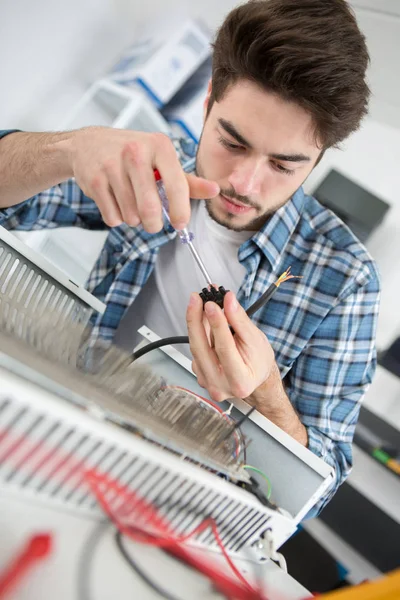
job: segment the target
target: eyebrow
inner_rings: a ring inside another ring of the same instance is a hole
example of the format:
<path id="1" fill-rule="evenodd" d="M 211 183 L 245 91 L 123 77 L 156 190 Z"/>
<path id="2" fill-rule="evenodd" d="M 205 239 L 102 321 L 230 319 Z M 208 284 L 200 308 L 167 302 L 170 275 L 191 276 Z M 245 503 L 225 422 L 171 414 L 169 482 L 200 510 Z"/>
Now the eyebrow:
<path id="1" fill-rule="evenodd" d="M 252 145 L 240 134 L 232 123 L 222 118 L 219 118 L 218 121 L 222 128 L 230 135 L 234 138 L 235 138 L 237 142 L 244 146 L 248 148 L 252 148 Z"/>
<path id="2" fill-rule="evenodd" d="M 307 162 L 311 160 L 311 158 L 303 154 L 288 154 L 290 155 L 282 154 L 276 154 L 274 153 L 269 156 L 278 160 L 293 162 Z"/>
<path id="3" fill-rule="evenodd" d="M 226 120 L 222 118 L 219 118 L 218 121 L 221 127 L 232 137 L 240 144 L 245 147 L 251 149 L 252 147 L 251 143 L 247 140 L 238 132 L 236 128 L 231 122 Z M 309 162 L 311 158 L 301 153 L 289 154 L 273 153 L 268 156 L 277 160 L 292 162 Z"/>

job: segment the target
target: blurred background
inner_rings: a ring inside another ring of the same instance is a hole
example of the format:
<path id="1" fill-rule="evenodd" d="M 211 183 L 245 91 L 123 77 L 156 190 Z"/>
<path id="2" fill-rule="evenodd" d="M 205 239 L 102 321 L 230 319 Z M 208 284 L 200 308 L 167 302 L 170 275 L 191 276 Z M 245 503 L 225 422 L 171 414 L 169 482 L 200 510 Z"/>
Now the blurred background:
<path id="1" fill-rule="evenodd" d="M 398 308 L 400 293 L 400 202 L 398 188 L 400 153 L 400 0 L 357 0 L 350 2 L 366 37 L 371 57 L 369 80 L 372 93 L 370 113 L 359 130 L 338 150 L 329 151 L 305 184 L 306 191 L 315 195 L 337 213 L 362 240 L 379 265 L 382 281 L 382 300 L 378 334 L 379 368 L 362 409 L 354 451 L 355 465 L 352 475 L 320 517 L 307 524 L 287 545 L 289 572 L 311 590 L 320 591 L 364 580 L 400 566 L 400 342 L 400 312 Z M 67 0 L 16 0 L 12 2 L 0 2 L 0 127 L 39 131 L 98 124 L 146 130 L 159 130 L 185 136 L 196 142 L 201 130 L 201 104 L 210 71 L 210 41 L 227 12 L 239 3 L 229 0 L 203 0 L 201 5 L 190 0 Z M 49 233 L 24 235 L 26 241 L 56 263 L 80 283 L 84 282 L 104 241 L 104 234 L 68 230 L 56 235 Z M 312 565 L 318 555 L 322 561 L 319 569 Z"/>

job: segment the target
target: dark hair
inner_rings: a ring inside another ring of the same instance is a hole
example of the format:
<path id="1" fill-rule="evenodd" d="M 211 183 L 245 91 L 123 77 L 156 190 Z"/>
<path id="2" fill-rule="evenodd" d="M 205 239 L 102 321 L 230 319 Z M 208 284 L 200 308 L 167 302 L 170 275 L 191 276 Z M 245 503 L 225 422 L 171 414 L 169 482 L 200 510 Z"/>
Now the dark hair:
<path id="1" fill-rule="evenodd" d="M 364 35 L 360 32 L 354 15 L 345 0 L 251 0 L 230 12 L 218 31 L 214 46 L 212 77 L 212 90 L 209 106 L 221 99 L 230 85 L 240 80 L 249 80 L 289 101 L 293 101 L 307 111 L 313 118 L 315 140 L 322 149 L 336 146 L 359 127 L 362 118 L 366 115 L 370 93 L 365 76 L 369 58 Z"/>

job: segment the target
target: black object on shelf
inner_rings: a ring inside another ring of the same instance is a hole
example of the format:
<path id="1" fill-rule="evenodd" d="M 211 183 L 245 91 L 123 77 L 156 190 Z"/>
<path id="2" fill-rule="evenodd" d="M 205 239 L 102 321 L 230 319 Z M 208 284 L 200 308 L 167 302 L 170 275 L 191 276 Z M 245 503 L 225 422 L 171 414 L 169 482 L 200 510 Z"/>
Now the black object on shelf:
<path id="1" fill-rule="evenodd" d="M 360 416 L 356 428 L 354 438 L 354 443 L 373 458 L 381 465 L 395 476 L 400 478 L 400 431 L 396 429 L 363 407 L 360 409 Z"/>
<path id="2" fill-rule="evenodd" d="M 400 338 L 397 338 L 391 345 L 388 349 L 378 354 L 378 363 L 386 369 L 395 375 L 400 377 Z"/>
<path id="3" fill-rule="evenodd" d="M 359 423 L 367 428 L 382 440 L 383 440 L 385 444 L 393 447 L 400 448 L 400 430 L 396 428 L 364 406 L 361 406 L 359 418 Z"/>
<path id="4" fill-rule="evenodd" d="M 359 239 L 364 242 L 373 231 L 379 226 L 390 206 L 390 205 L 340 173 L 333 168 L 313 193 L 314 197 L 325 206 L 330 209 L 342 219 Z"/>

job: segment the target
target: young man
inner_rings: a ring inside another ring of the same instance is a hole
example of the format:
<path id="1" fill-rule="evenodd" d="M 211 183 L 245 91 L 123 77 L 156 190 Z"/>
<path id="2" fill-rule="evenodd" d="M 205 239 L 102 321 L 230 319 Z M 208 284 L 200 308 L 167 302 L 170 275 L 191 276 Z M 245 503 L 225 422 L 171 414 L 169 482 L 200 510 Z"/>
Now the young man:
<path id="1" fill-rule="evenodd" d="M 366 111 L 369 92 L 364 76 L 369 59 L 364 39 L 345 0 L 258 0 L 243 5 L 230 12 L 218 33 L 214 47 L 213 73 L 205 104 L 205 124 L 197 153 L 188 141 L 173 142 L 163 135 L 95 128 L 55 134 L 11 133 L 0 141 L 0 224 L 12 230 L 74 225 L 91 229 L 110 228 L 108 237 L 87 285 L 89 290 L 107 304 L 106 313 L 95 322 L 95 334 L 132 349 L 136 329 L 145 322 L 161 336 L 189 333 L 194 368 L 200 382 L 216 402 L 232 396 L 247 398 L 259 411 L 335 468 L 336 481 L 315 512 L 325 504 L 349 472 L 352 461 L 351 444 L 361 401 L 375 371 L 375 335 L 379 289 L 376 267 L 363 247 L 337 217 L 303 192 L 301 186 L 326 149 L 338 144 L 357 128 Z M 163 228 L 161 207 L 154 180 L 153 168 L 160 170 L 169 197 L 171 221 L 177 230 L 190 223 L 198 247 L 215 283 L 233 291 L 225 296 L 224 311 L 209 301 L 204 308 L 197 293 L 205 285 L 200 273 L 170 227 Z M 282 285 L 268 304 L 249 319 L 244 311 L 290 266 L 302 279 Z M 213 344 L 208 341 L 211 328 Z"/>

